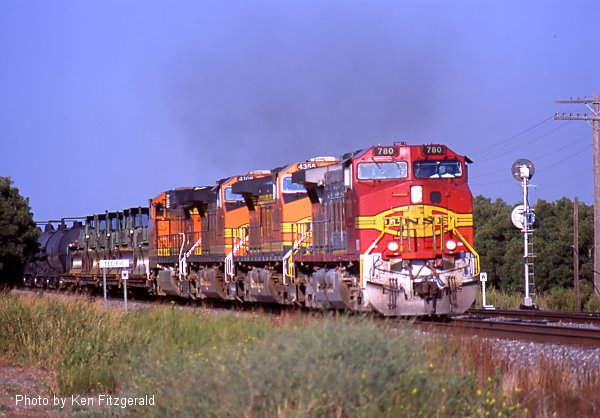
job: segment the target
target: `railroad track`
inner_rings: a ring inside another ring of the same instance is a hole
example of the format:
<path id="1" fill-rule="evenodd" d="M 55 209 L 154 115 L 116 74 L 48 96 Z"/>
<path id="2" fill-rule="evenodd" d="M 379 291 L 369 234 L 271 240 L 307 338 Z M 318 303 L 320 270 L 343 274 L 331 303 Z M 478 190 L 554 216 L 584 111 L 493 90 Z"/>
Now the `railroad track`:
<path id="1" fill-rule="evenodd" d="M 500 318 L 472 317 L 454 317 L 448 322 L 437 322 L 415 321 L 415 325 L 425 330 L 430 331 L 450 333 L 457 335 L 476 335 L 482 337 L 521 340 L 552 344 L 559 344 L 584 347 L 600 348 L 600 325 L 592 326 L 576 326 L 555 322 L 549 322 Z"/>
<path id="2" fill-rule="evenodd" d="M 495 309 L 491 310 L 481 309 L 470 309 L 461 317 L 474 318 L 502 318 L 529 321 L 539 321 L 560 323 L 567 324 L 585 324 L 594 325 L 600 327 L 600 312 L 587 313 L 579 312 L 559 312 L 535 310 L 515 310 Z"/>

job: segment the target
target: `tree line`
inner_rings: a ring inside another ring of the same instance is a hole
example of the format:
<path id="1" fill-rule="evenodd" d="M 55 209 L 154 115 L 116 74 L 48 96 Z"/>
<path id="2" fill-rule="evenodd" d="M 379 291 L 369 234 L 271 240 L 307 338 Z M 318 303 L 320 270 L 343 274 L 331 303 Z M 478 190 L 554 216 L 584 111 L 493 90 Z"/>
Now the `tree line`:
<path id="1" fill-rule="evenodd" d="M 9 177 L 0 177 L 0 287 L 16 283 L 20 278 L 25 263 L 32 259 L 38 249 L 38 237 L 41 232 L 35 225 L 28 198 L 22 196 Z"/>
<path id="2" fill-rule="evenodd" d="M 514 205 L 510 205 L 501 199 L 493 201 L 489 198 L 479 195 L 474 198 L 473 209 L 475 232 L 475 247 L 481 258 L 481 270 L 488 272 L 488 283 L 495 287 L 504 291 L 522 291 L 524 286 L 523 259 L 523 237 L 521 231 L 511 223 L 511 215 Z M 536 293 L 547 292 L 556 288 L 568 288 L 573 286 L 573 201 L 565 197 L 553 202 L 538 200 L 533 207 L 535 214 L 533 229 L 534 276 Z M 577 256 L 579 264 L 580 278 L 584 286 L 593 286 L 593 206 L 579 202 L 579 238 Z"/>

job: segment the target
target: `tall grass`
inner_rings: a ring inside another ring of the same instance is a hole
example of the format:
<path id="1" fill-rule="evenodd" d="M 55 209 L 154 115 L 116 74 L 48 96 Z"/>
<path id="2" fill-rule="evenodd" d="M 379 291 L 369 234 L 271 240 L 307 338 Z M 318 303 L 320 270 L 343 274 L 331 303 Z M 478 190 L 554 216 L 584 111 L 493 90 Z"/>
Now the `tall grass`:
<path id="1" fill-rule="evenodd" d="M 82 391 L 86 392 L 111 390 L 116 387 L 117 382 L 112 363 L 120 358 L 120 353 L 126 348 L 126 342 L 122 335 L 114 330 L 121 328 L 123 323 L 123 315 L 115 311 L 103 311 L 96 305 L 88 303 L 83 299 L 72 301 L 62 301 L 55 299 L 43 299 L 39 297 L 10 297 L 5 294 L 0 297 L 0 353 L 3 357 L 57 371 L 58 388 L 61 392 Z"/>
<path id="2" fill-rule="evenodd" d="M 51 369 L 57 373 L 56 392 L 64 395 L 109 392 L 130 396 L 154 395 L 155 405 L 126 409 L 135 416 L 281 417 L 318 416 L 330 417 L 495 416 L 526 416 L 525 406 L 539 416 L 562 410 L 581 416 L 599 411 L 592 395 L 598 388 L 598 373 L 584 378 L 576 377 L 567 366 L 559 367 L 549 363 L 535 369 L 537 373 L 526 373 L 496 358 L 490 345 L 474 338 L 430 337 L 415 334 L 407 324 L 333 316 L 317 319 L 304 315 L 275 318 L 222 316 L 208 317 L 196 311 L 182 311 L 174 308 L 154 307 L 124 314 L 81 299 L 72 302 L 25 296 L 0 295 L 0 357 Z M 592 401 L 585 406 L 581 396 L 589 396 Z"/>
<path id="3" fill-rule="evenodd" d="M 417 337 L 403 325 L 398 329 L 384 329 L 368 320 L 324 318 L 321 322 L 302 327 L 284 327 L 272 330 L 263 338 L 248 336 L 240 342 L 223 346 L 209 346 L 200 351 L 189 352 L 176 362 L 166 359 L 157 351 L 144 359 L 143 374 L 136 377 L 130 389 L 135 393 L 155 393 L 158 405 L 138 410 L 145 416 L 270 417 L 294 417 L 305 416 L 342 417 L 455 416 L 479 412 L 498 413 L 518 412 L 515 406 L 472 402 L 477 387 L 474 373 L 456 374 L 456 360 L 430 350 L 426 339 Z"/>
<path id="4" fill-rule="evenodd" d="M 517 309 L 523 302 L 523 295 L 513 292 L 508 292 L 500 291 L 492 287 L 488 287 L 486 290 L 486 304 L 491 305 L 499 309 Z M 478 292 L 475 304 L 477 308 L 478 307 L 482 306 L 482 297 L 481 292 Z"/>
<path id="5" fill-rule="evenodd" d="M 587 417 L 600 416 L 600 401 L 596 398 L 600 390 L 600 373 L 598 369 L 584 364 L 577 368 L 565 361 L 559 364 L 544 354 L 532 363 L 523 362 L 508 356 L 498 355 L 493 341 L 466 336 L 453 339 L 445 347 L 450 355 L 461 353 L 463 359 L 460 366 L 463 372 L 469 370 L 473 364 L 477 364 L 476 375 L 480 386 L 495 381 L 501 392 L 501 396 L 498 401 L 521 406 L 520 411 L 526 411 L 528 416 L 568 416 Z M 484 391 L 479 396 L 487 396 Z"/>
<path id="6" fill-rule="evenodd" d="M 539 308 L 543 310 L 560 311 L 566 311 L 571 312 L 575 311 L 596 312 L 600 312 L 600 297 L 593 294 L 591 286 L 586 282 L 582 282 L 583 286 L 581 287 L 580 302 L 579 307 L 575 300 L 575 294 L 573 289 L 555 288 L 547 292 L 537 294 L 533 296 L 533 303 Z M 524 293 L 501 291 L 492 287 L 487 289 L 486 294 L 486 303 L 494 306 L 499 309 L 518 309 L 524 303 Z M 475 306 L 479 308 L 482 304 L 482 297 L 480 291 L 476 299 Z"/>

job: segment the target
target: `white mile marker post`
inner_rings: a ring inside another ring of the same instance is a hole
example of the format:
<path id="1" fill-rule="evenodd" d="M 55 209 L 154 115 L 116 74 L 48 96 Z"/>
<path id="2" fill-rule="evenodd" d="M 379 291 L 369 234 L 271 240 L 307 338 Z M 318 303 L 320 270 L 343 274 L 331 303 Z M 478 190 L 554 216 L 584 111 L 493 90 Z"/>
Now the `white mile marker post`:
<path id="1" fill-rule="evenodd" d="M 129 271 L 127 270 L 122 270 L 121 275 L 122 280 L 124 288 L 124 300 L 126 314 L 128 312 L 127 301 L 127 283 Z"/>
<path id="2" fill-rule="evenodd" d="M 99 265 L 103 272 L 103 284 L 104 304 L 105 308 L 107 305 L 107 294 L 106 273 L 107 269 L 115 268 L 119 268 L 123 269 L 129 268 L 129 259 L 115 259 L 111 260 L 99 260 Z M 128 271 L 122 271 L 122 279 L 124 284 L 125 298 L 125 307 L 127 312 L 127 309 L 126 280 L 128 279 Z M 123 273 L 127 273 L 126 277 L 124 279 Z"/>

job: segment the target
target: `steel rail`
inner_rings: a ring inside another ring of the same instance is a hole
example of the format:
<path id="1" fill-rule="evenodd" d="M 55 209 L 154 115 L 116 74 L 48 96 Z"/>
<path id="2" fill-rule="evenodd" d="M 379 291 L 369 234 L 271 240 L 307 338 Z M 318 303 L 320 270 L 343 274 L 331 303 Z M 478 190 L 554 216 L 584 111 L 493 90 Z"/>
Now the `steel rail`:
<path id="1" fill-rule="evenodd" d="M 547 343 L 600 348 L 600 328 L 560 326 L 527 322 L 501 321 L 493 321 L 469 318 L 453 318 L 450 322 L 442 323 L 437 322 L 415 321 L 414 324 L 427 331 L 444 332 L 461 335 L 475 335 L 493 338 L 514 339 Z"/>
<path id="2" fill-rule="evenodd" d="M 579 312 L 560 312 L 552 311 L 530 310 L 512 310 L 496 309 L 492 310 L 484 309 L 468 309 L 463 316 L 467 317 L 488 317 L 486 318 L 497 317 L 541 321 L 548 321 L 564 323 L 573 323 L 597 325 L 600 326 L 600 312 L 589 313 Z"/>

